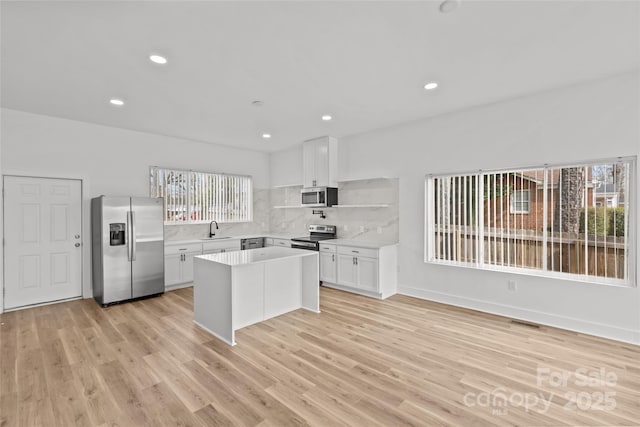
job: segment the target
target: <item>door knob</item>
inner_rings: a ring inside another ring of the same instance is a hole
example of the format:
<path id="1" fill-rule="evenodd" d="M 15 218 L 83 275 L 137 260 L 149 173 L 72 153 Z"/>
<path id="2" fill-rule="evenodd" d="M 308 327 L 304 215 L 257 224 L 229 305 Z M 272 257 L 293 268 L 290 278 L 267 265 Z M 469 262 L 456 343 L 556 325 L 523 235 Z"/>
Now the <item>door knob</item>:
<path id="1" fill-rule="evenodd" d="M 75 247 L 80 247 L 80 243 L 75 243 Z"/>
<path id="2" fill-rule="evenodd" d="M 80 237 L 80 235 L 76 234 L 75 237 L 75 239 L 79 239 Z"/>

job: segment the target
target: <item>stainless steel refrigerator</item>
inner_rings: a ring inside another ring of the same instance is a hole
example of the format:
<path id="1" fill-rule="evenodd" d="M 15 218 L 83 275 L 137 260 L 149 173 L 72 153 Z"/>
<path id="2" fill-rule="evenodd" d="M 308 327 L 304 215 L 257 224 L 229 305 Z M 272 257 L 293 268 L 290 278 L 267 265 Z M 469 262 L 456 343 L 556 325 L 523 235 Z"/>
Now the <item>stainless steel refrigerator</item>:
<path id="1" fill-rule="evenodd" d="M 91 207 L 92 225 L 92 254 L 93 288 L 94 297 L 99 304 L 103 305 L 163 293 L 164 289 L 164 247 L 163 198 L 121 197 L 100 196 L 92 199 Z"/>

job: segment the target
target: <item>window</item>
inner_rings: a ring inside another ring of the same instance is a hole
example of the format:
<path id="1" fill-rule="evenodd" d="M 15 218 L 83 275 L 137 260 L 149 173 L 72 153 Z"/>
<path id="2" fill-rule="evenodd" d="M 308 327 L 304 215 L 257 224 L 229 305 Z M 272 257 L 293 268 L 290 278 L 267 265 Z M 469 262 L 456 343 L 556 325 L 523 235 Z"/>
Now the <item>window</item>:
<path id="1" fill-rule="evenodd" d="M 636 161 L 632 158 L 568 165 L 447 175 L 429 176 L 426 181 L 426 220 L 425 261 L 435 263 L 573 279 L 598 283 L 635 285 L 635 212 L 633 203 L 611 203 L 602 194 L 605 188 L 611 201 L 629 201 L 636 192 L 635 185 Z"/>
<path id="2" fill-rule="evenodd" d="M 164 197 L 164 219 L 166 224 L 202 223 L 214 220 L 220 222 L 247 222 L 252 221 L 252 180 L 250 176 L 245 176 L 151 167 L 150 172 L 150 197 Z"/>
<path id="3" fill-rule="evenodd" d="M 528 190 L 514 190 L 511 199 L 511 213 L 518 213 L 522 214 L 525 213 L 529 213 L 530 191 Z"/>

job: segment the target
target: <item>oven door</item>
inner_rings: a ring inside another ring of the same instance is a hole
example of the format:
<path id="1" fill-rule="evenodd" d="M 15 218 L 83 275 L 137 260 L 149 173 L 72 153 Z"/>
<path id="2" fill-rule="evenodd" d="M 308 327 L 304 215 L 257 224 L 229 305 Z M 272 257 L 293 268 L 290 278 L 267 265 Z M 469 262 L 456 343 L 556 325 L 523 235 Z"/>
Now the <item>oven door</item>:
<path id="1" fill-rule="evenodd" d="M 313 189 L 306 189 L 302 190 L 301 204 L 305 206 L 312 207 L 326 207 L 326 189 L 322 188 L 315 188 Z"/>

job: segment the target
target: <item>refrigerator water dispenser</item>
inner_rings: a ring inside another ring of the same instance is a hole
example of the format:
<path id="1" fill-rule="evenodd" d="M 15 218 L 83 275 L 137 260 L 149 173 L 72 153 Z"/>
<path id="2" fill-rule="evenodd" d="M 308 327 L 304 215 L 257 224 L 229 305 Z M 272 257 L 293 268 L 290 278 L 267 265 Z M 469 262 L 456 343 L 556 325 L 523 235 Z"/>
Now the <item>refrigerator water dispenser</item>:
<path id="1" fill-rule="evenodd" d="M 109 223 L 110 233 L 110 246 L 120 246 L 125 245 L 125 223 Z"/>

